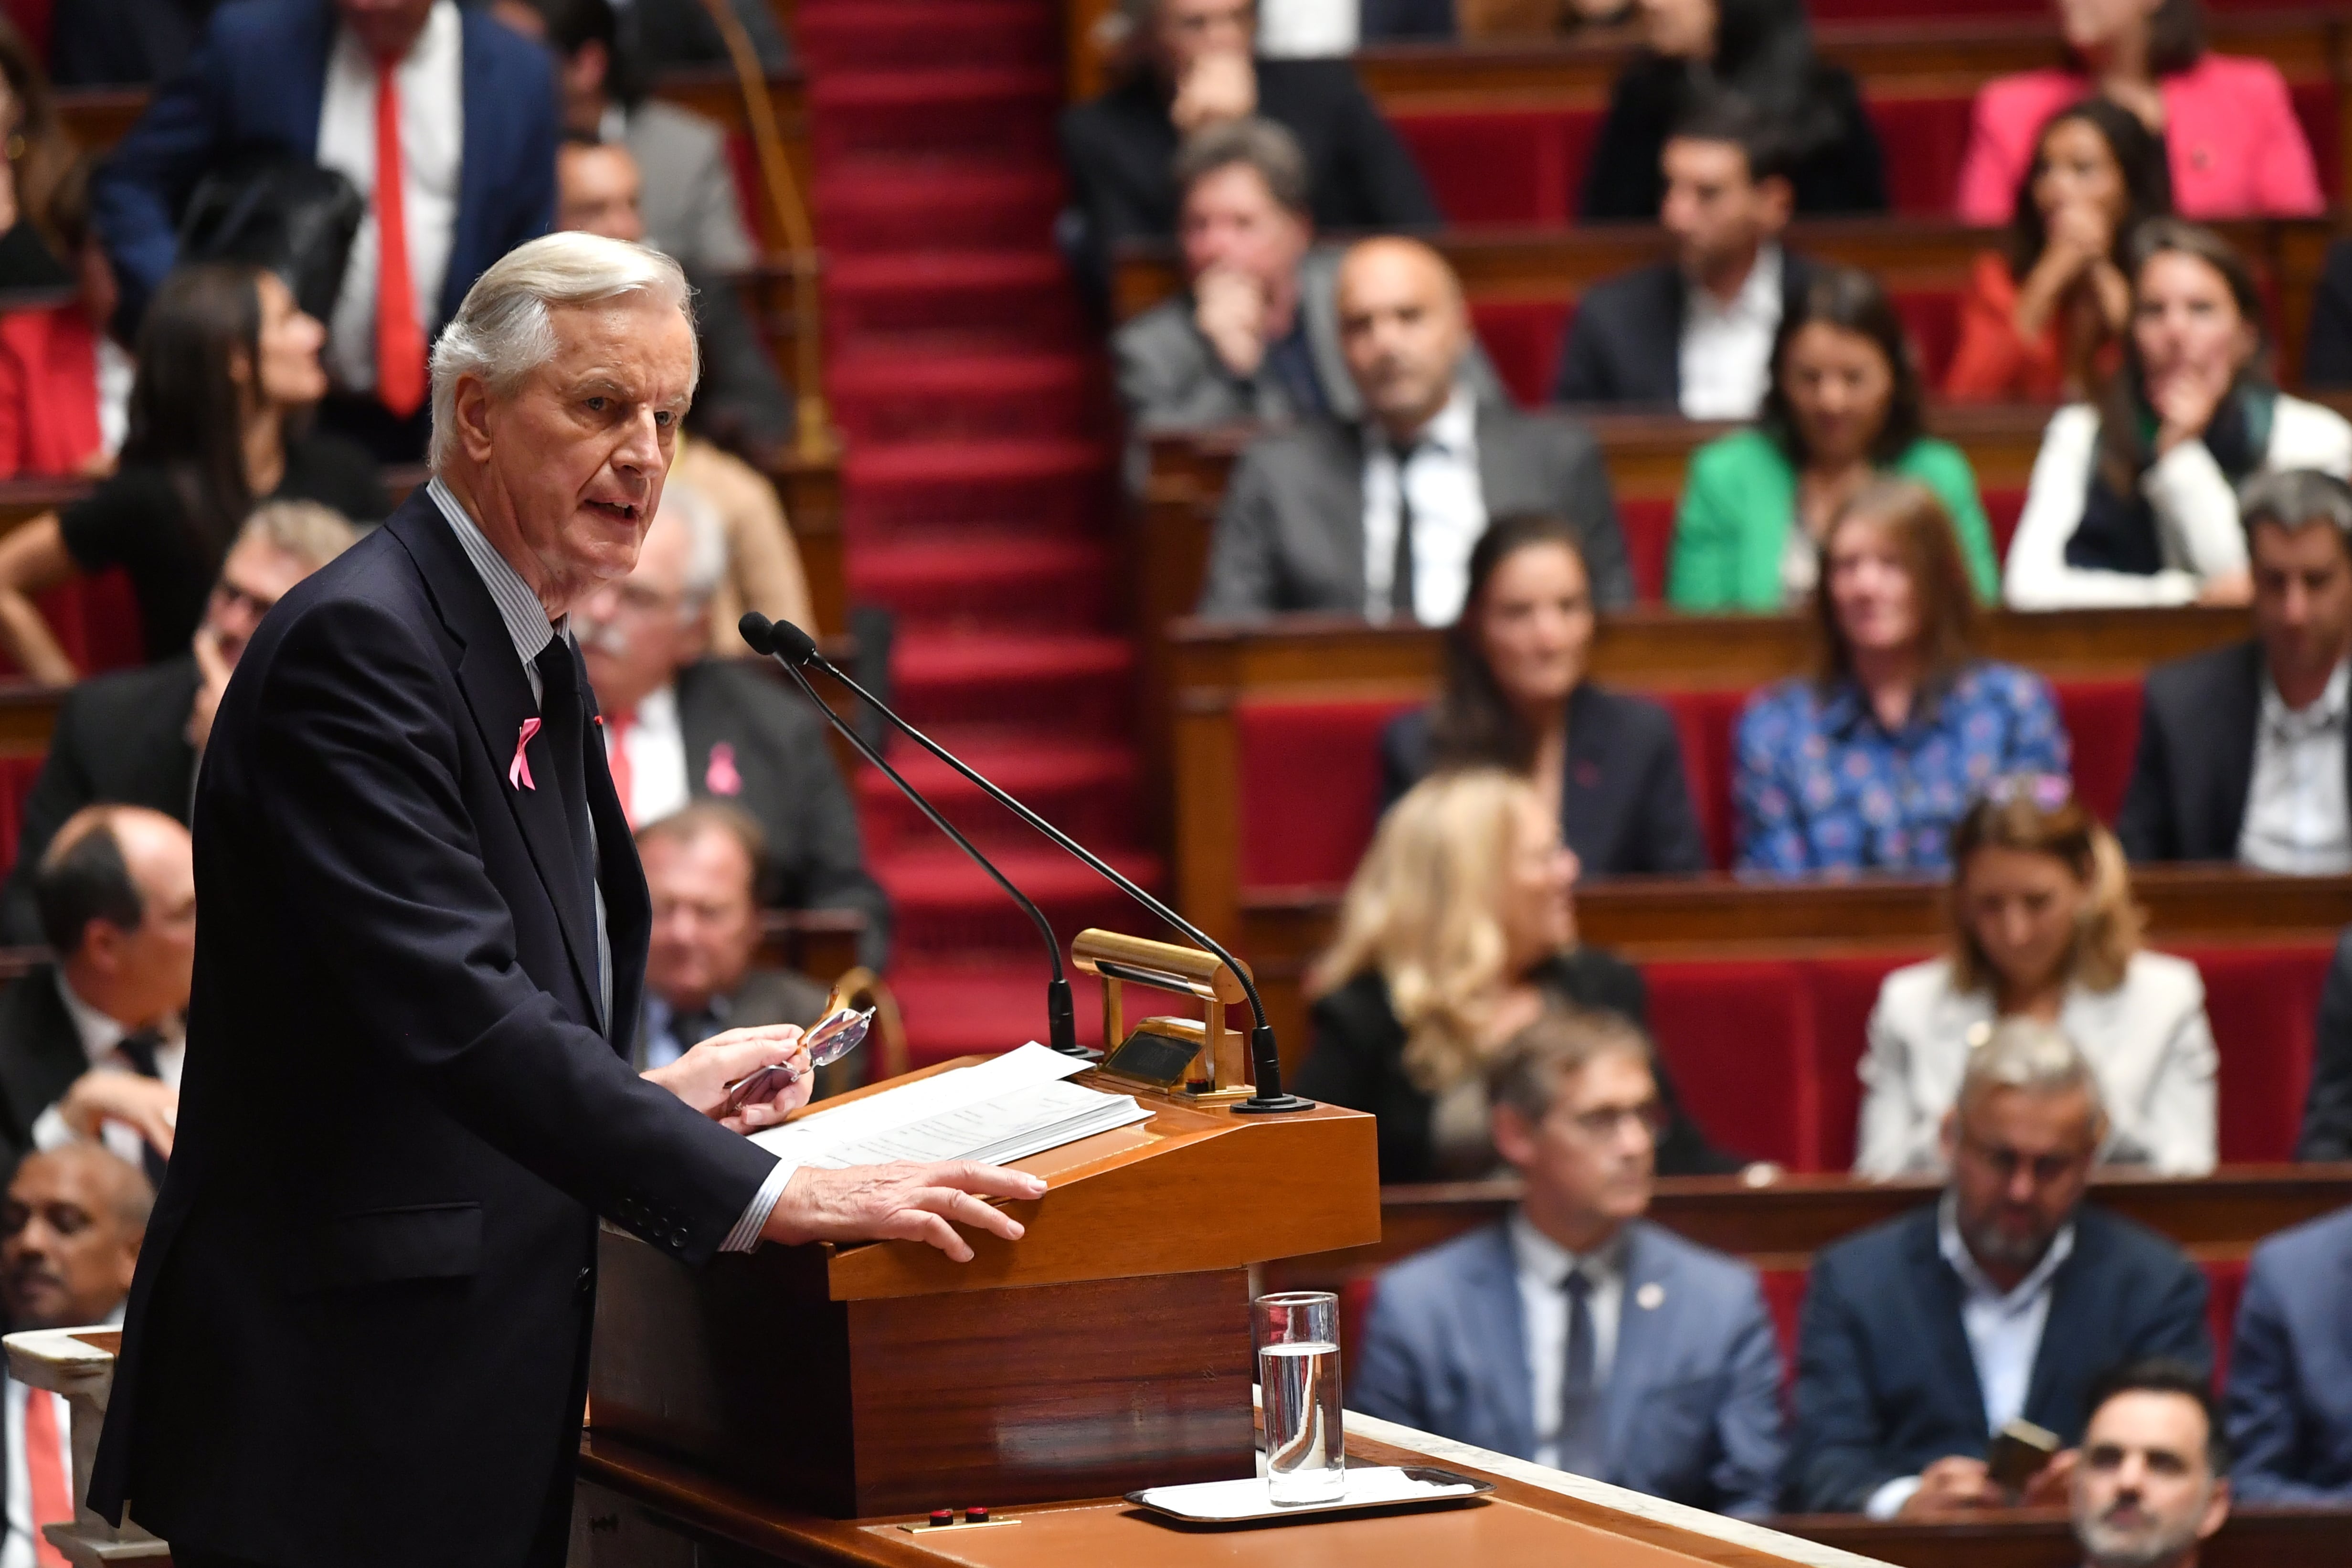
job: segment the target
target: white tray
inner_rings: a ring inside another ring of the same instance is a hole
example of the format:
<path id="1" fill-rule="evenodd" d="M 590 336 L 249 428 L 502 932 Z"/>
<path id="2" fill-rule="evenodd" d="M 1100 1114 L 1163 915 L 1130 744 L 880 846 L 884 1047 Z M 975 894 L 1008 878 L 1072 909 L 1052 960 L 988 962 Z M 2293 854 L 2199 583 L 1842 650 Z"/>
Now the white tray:
<path id="1" fill-rule="evenodd" d="M 1150 1489 L 1126 1493 L 1127 1501 L 1174 1519 L 1195 1523 L 1259 1522 L 1303 1516 L 1426 1506 L 1480 1496 L 1494 1489 L 1490 1483 L 1431 1467 L 1349 1467 L 1344 1496 L 1326 1502 L 1277 1505 L 1270 1502 L 1263 1477 Z"/>

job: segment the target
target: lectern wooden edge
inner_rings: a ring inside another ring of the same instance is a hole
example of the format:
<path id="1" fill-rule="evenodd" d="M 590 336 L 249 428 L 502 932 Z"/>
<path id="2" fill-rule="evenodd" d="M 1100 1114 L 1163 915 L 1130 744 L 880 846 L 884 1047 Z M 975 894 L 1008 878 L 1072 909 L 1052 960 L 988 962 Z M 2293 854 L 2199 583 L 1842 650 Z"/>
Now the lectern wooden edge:
<path id="1" fill-rule="evenodd" d="M 1076 1082 L 1138 1098 L 1150 1119 L 1015 1163 L 1049 1182 L 1042 1199 L 1003 1205 L 1027 1227 L 1019 1243 L 971 1236 L 977 1257 L 962 1266 L 914 1241 L 761 1248 L 690 1269 L 618 1230 L 604 1230 L 591 1382 L 593 1430 L 679 1459 L 757 1498 L 831 1518 L 860 1518 L 983 1501 L 994 1505 L 1118 1493 L 1136 1487 L 1245 1476 L 1254 1465 L 1249 1268 L 1276 1258 L 1377 1241 L 1381 1232 L 1373 1121 L 1327 1106 L 1288 1115 L 1251 1116 L 1087 1072 Z"/>
<path id="2" fill-rule="evenodd" d="M 124 1563 L 169 1564 L 169 1547 L 127 1517 L 121 1528 L 110 1524 L 88 1508 L 86 1500 L 121 1336 L 119 1329 L 100 1325 L 83 1328 L 26 1331 L 7 1335 L 4 1342 L 9 1376 L 26 1387 L 61 1394 L 68 1401 L 75 1518 L 73 1521 L 43 1525 L 46 1539 L 77 1568 Z"/>

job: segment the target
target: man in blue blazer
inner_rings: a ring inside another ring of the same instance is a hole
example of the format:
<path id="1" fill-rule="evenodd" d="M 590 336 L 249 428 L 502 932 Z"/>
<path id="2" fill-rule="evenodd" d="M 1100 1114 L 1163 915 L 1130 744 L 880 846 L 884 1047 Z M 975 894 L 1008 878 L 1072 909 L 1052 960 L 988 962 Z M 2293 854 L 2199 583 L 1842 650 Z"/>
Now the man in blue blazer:
<path id="1" fill-rule="evenodd" d="M 187 66 L 163 85 L 92 182 L 93 217 L 121 286 L 123 321 L 133 323 L 177 258 L 177 218 L 202 176 L 233 158 L 270 150 L 343 168 L 371 200 L 333 316 L 329 357 L 339 384 L 322 416 L 389 459 L 421 457 L 427 418 L 390 377 L 383 399 L 373 372 L 381 204 L 373 188 L 375 134 L 373 70 L 391 60 L 399 98 L 405 178 L 400 219 L 416 270 L 410 281 L 423 305 L 418 355 L 452 315 L 477 277 L 501 255 L 551 226 L 559 114 L 551 63 L 546 52 L 479 12 L 446 0 L 233 0 L 213 14 Z M 456 119 L 464 128 L 460 145 L 430 131 Z M 431 268 L 444 255 L 446 260 L 436 287 Z"/>
<path id="2" fill-rule="evenodd" d="M 2255 1250 L 2236 1322 L 2225 1412 L 2230 1442 L 2240 1457 L 2232 1477 L 2237 1495 L 2243 1501 L 2311 1506 L 2352 1505 L 2352 1207 L 2270 1237 Z"/>
<path id="3" fill-rule="evenodd" d="M 1791 1510 L 1923 1516 L 2006 1505 L 2015 1500 L 1990 1476 L 1984 1457 L 1992 1436 L 2021 1416 L 2074 1445 L 2086 1425 L 2088 1388 L 2107 1368 L 2147 1358 L 2175 1358 L 2204 1372 L 2211 1367 L 2204 1278 L 2178 1248 L 2150 1231 L 2081 1201 L 2106 1129 L 2095 1079 L 2076 1047 L 2054 1026 L 2014 1018 L 1975 1050 L 1944 1135 L 1952 1180 L 1942 1200 L 1851 1237 L 1816 1258 L 1801 1320 L 1787 1502 Z M 2044 1467 L 2023 1493 L 2027 1502 L 2063 1501 L 2075 1466 L 2071 1447 Z"/>
<path id="4" fill-rule="evenodd" d="M 1526 1179 L 1523 1205 L 1511 1217 L 1398 1266 L 1381 1280 L 1349 1403 L 1360 1412 L 1679 1502 L 1742 1515 L 1771 1510 L 1781 1455 L 1779 1358 L 1755 1269 L 1645 1222 L 1661 1105 L 1642 1033 L 1617 1016 L 1552 1014 L 1526 1028 L 1497 1060 L 1488 1079 L 1496 1148 Z"/>

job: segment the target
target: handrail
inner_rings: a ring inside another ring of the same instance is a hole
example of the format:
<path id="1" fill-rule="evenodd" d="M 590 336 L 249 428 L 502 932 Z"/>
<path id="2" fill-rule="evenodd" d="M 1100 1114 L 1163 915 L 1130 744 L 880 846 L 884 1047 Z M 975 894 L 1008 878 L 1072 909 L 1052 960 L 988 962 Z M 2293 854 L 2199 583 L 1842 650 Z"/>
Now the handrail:
<path id="1" fill-rule="evenodd" d="M 804 458 L 822 460 L 834 455 L 832 421 L 822 386 L 821 332 L 817 283 L 819 259 L 813 222 L 783 145 L 762 68 L 751 39 L 726 0 L 701 0 L 725 46 L 735 72 L 766 195 L 783 234 L 793 265 L 797 451 Z"/>

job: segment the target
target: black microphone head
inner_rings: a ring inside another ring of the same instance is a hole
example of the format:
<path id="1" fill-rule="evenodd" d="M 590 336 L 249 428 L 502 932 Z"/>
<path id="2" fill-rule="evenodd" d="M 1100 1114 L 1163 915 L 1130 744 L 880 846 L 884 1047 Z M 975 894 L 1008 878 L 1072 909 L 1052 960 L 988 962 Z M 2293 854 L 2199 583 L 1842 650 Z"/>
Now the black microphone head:
<path id="1" fill-rule="evenodd" d="M 738 622 L 739 634 L 753 652 L 765 656 L 774 652 L 774 624 L 765 616 L 753 609 L 744 613 Z"/>
<path id="2" fill-rule="evenodd" d="M 803 630 L 789 621 L 772 622 L 770 635 L 772 652 L 795 666 L 803 667 L 821 660 L 816 642 Z"/>

